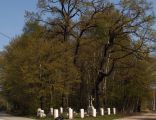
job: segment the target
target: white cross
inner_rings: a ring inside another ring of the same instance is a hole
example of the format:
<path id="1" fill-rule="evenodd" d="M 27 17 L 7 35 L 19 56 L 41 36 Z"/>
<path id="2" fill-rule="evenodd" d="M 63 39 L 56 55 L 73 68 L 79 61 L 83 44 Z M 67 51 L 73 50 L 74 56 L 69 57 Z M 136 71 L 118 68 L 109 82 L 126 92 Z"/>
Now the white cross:
<path id="1" fill-rule="evenodd" d="M 92 103 L 94 99 L 92 96 L 90 96 L 89 101 L 89 106 L 93 106 L 93 103 Z"/>

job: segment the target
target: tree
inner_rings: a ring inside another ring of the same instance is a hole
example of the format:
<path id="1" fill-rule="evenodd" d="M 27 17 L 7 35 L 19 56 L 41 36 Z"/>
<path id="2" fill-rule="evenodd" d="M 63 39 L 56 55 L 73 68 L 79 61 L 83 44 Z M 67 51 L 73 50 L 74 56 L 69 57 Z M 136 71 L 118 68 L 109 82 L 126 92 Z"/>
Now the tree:
<path id="1" fill-rule="evenodd" d="M 72 63 L 71 51 L 66 52 L 64 55 L 59 55 L 60 51 L 62 51 L 71 44 L 63 44 L 60 41 L 44 39 L 40 36 L 43 34 L 44 28 L 36 23 L 37 22 L 33 23 L 29 22 L 25 28 L 24 34 L 17 38 L 13 41 L 11 43 L 6 49 L 4 53 L 4 67 L 2 71 L 4 79 L 5 79 L 3 84 L 4 86 L 4 93 L 8 98 L 8 99 L 13 105 L 14 110 L 18 110 L 22 113 L 28 114 L 28 112 L 32 113 L 36 111 L 37 107 L 41 106 L 40 107 L 48 111 L 50 106 L 57 106 L 59 105 L 68 106 L 68 101 L 64 101 L 64 96 L 65 97 L 75 93 L 72 90 L 73 85 L 79 82 L 79 73 L 75 67 Z M 29 99 L 27 102 L 23 100 L 28 97 Z M 54 98 L 62 99 L 62 101 L 58 101 Z M 32 102 L 36 103 L 32 107 Z M 10 94 L 14 94 L 11 97 Z M 58 54 L 54 53 L 58 52 Z"/>
<path id="2" fill-rule="evenodd" d="M 152 77 L 146 69 L 149 64 L 146 60 L 150 59 L 149 54 L 150 50 L 149 43 L 155 42 L 154 36 L 155 32 L 152 28 L 154 21 L 154 16 L 150 12 L 151 9 L 150 4 L 143 0 L 123 0 L 117 5 L 101 0 L 91 0 L 87 1 L 75 0 L 39 0 L 38 5 L 39 11 L 36 13 L 27 13 L 28 20 L 25 25 L 23 34 L 11 42 L 6 48 L 4 52 L 1 67 L 1 73 L 3 80 L 4 94 L 11 105 L 12 103 L 14 109 L 26 114 L 36 112 L 37 107 L 40 107 L 46 111 L 49 111 L 49 107 L 57 107 L 61 106 L 66 107 L 72 107 L 77 110 L 81 107 L 87 108 L 88 103 L 88 99 L 91 95 L 95 97 L 95 102 L 97 110 L 101 106 L 117 106 L 119 110 L 136 111 L 143 103 L 149 94 L 148 89 L 148 82 L 146 78 Z M 23 101 L 28 98 L 28 101 Z M 52 13 L 53 17 L 50 16 Z"/>
<path id="3" fill-rule="evenodd" d="M 119 7 L 118 5 L 117 10 L 111 9 L 106 12 L 102 13 L 104 14 L 103 18 L 98 20 L 99 27 L 102 36 L 106 35 L 106 37 L 103 37 L 105 42 L 104 43 L 101 51 L 102 57 L 100 61 L 98 73 L 95 84 L 95 90 L 94 88 L 96 99 L 96 105 L 98 109 L 99 107 L 99 86 L 105 77 L 111 74 L 114 68 L 117 61 L 128 56 L 132 54 L 134 54 L 140 58 L 144 52 L 148 52 L 147 50 L 143 51 L 141 49 L 146 47 L 148 43 L 155 40 L 152 35 L 154 31 L 152 30 L 152 26 L 154 18 L 150 12 L 151 9 L 150 4 L 145 1 L 139 0 L 134 0 L 128 1 L 130 0 L 125 0 L 120 2 Z M 111 63 L 110 68 L 107 72 L 106 69 L 106 62 L 109 57 Z M 103 23 L 104 22 L 100 22 L 101 20 L 106 21 L 108 22 L 103 26 L 99 23 Z M 125 39 L 126 38 L 130 41 L 128 45 L 124 43 Z M 118 48 L 117 50 L 113 48 Z M 123 53 L 119 55 L 118 53 Z M 139 44 L 137 43 L 139 40 Z M 102 16 L 101 14 L 100 17 Z"/>

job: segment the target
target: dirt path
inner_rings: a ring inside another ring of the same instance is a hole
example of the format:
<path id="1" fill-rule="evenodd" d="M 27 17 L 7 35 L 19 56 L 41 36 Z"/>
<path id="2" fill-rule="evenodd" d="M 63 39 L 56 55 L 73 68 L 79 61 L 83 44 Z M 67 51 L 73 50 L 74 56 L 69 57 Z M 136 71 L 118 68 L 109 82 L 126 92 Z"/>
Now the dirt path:
<path id="1" fill-rule="evenodd" d="M 116 120 L 156 120 L 156 113 L 143 113 L 141 114 L 136 116 L 132 116 L 119 119 Z"/>
<path id="2" fill-rule="evenodd" d="M 0 120 L 34 120 L 32 119 L 21 117 L 17 117 L 9 115 L 4 113 L 0 113 Z"/>

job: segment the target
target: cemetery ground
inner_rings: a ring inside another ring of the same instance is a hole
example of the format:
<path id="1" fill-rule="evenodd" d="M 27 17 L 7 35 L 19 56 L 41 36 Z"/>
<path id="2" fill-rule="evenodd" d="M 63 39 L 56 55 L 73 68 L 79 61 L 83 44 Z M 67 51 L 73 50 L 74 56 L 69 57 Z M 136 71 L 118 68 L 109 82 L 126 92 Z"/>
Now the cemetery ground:
<path id="1" fill-rule="evenodd" d="M 134 114 L 128 115 L 120 115 L 122 114 L 114 115 L 108 115 L 93 117 L 86 117 L 82 119 L 79 117 L 78 116 L 72 119 L 73 120 L 156 120 L 156 113 L 154 112 L 145 112 L 143 113 Z M 53 117 L 50 117 L 46 118 L 35 118 L 35 120 L 54 120 L 54 119 Z M 69 120 L 67 117 L 62 120 Z M 23 120 L 22 118 L 21 120 Z"/>
<path id="2" fill-rule="evenodd" d="M 111 116 L 106 115 L 102 117 L 95 117 L 97 118 L 91 117 L 86 117 L 83 119 L 77 118 L 71 119 L 74 120 L 156 120 L 156 113 L 152 112 L 148 112 L 150 113 L 141 113 L 136 115 L 125 117 L 124 117 L 120 115 L 109 115 Z M 39 118 L 41 119 L 37 118 L 32 118 L 28 119 L 30 118 L 20 117 L 12 116 L 7 114 L 1 113 L 0 114 L 0 120 L 54 120 L 53 117 L 45 118 Z M 67 118 L 63 120 L 68 120 Z"/>
<path id="3" fill-rule="evenodd" d="M 122 116 L 116 115 L 112 115 L 108 116 L 110 115 L 105 115 L 105 116 L 91 117 L 86 117 L 82 119 L 83 118 L 77 117 L 73 118 L 73 120 L 112 120 L 120 118 Z M 54 118 L 50 117 L 46 118 L 37 118 L 37 120 L 54 120 Z M 68 118 L 64 118 L 64 120 L 68 120 Z"/>

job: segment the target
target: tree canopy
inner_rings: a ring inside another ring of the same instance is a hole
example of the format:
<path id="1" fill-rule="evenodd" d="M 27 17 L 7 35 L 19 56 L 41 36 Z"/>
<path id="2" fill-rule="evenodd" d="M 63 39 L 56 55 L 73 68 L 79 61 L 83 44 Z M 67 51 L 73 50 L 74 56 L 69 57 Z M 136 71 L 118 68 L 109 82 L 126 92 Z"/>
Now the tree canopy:
<path id="1" fill-rule="evenodd" d="M 155 31 L 153 28 L 155 18 L 152 12 L 152 4 L 144 0 L 121 0 L 117 5 L 104 0 L 38 0 L 38 13 L 28 12 L 27 11 L 26 16 L 27 21 L 23 30 L 23 34 L 13 39 L 5 49 L 0 57 L 0 64 L 1 66 L 0 73 L 2 80 L 3 94 L 10 105 L 11 109 L 21 114 L 31 114 L 35 113 L 37 108 L 40 107 L 48 112 L 51 106 L 56 107 L 72 107 L 77 110 L 82 107 L 86 109 L 88 105 L 88 100 L 91 95 L 95 98 L 94 104 L 97 109 L 101 106 L 108 107 L 117 107 L 117 109 L 123 112 L 133 112 L 138 111 L 145 106 L 151 95 L 149 84 L 153 78 L 150 70 L 145 70 L 153 63 L 153 59 L 149 53 L 153 50 L 151 46 L 155 41 Z"/>

